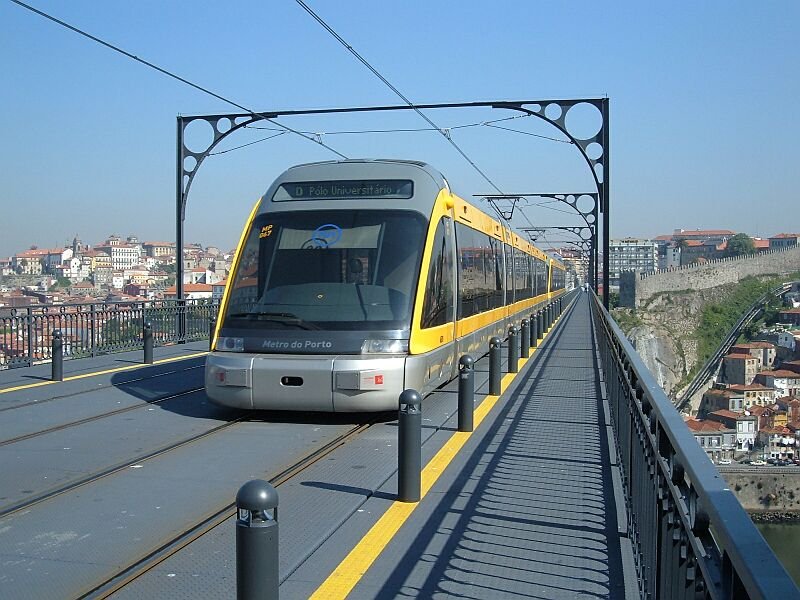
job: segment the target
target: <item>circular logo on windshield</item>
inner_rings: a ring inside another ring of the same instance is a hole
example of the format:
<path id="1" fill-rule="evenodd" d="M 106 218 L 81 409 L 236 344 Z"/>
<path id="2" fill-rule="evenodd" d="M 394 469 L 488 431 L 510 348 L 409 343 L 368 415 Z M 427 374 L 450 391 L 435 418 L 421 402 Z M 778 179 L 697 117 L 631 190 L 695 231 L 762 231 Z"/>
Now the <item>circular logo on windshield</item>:
<path id="1" fill-rule="evenodd" d="M 339 242 L 342 237 L 342 229 L 338 226 L 334 224 L 325 224 L 320 226 L 313 232 L 311 240 L 313 247 L 320 248 L 327 248 Z"/>

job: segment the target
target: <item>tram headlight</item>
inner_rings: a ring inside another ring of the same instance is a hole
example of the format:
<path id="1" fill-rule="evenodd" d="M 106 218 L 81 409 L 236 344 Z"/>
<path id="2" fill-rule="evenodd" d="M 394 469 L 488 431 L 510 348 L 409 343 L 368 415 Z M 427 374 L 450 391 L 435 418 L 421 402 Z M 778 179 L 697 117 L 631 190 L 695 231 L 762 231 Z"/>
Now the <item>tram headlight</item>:
<path id="1" fill-rule="evenodd" d="M 407 353 L 409 349 L 409 345 L 408 340 L 394 339 L 368 339 L 363 342 L 361 350 L 362 354 L 394 354 Z"/>
<path id="2" fill-rule="evenodd" d="M 244 339 L 239 337 L 224 337 L 220 336 L 217 341 L 216 348 L 217 351 L 236 352 L 244 352 Z"/>

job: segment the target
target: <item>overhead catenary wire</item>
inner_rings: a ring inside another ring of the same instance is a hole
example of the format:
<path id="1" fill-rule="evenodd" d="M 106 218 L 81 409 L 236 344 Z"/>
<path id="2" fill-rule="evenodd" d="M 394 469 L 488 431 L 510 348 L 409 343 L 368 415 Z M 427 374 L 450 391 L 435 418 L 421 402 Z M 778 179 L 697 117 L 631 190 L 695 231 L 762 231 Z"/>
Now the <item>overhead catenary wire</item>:
<path id="1" fill-rule="evenodd" d="M 500 189 L 454 141 L 447 130 L 440 128 L 409 99 L 392 84 L 374 67 L 343 38 L 302 0 L 294 0 L 298 4 L 371 72 L 411 108 L 432 127 L 439 131 L 456 150 L 473 168 L 478 173 L 499 193 L 503 194 Z M 497 210 L 499 216 L 502 218 L 502 214 Z"/>
<path id="2" fill-rule="evenodd" d="M 103 46 L 128 58 L 146 66 L 182 83 L 235 107 L 253 116 L 267 121 L 281 128 L 286 131 L 297 135 L 315 143 L 344 159 L 349 158 L 326 144 L 320 139 L 315 138 L 269 118 L 265 115 L 252 110 L 230 99 L 210 90 L 153 63 L 137 56 L 104 40 L 23 2 L 19 0 L 9 0 L 21 7 Z"/>

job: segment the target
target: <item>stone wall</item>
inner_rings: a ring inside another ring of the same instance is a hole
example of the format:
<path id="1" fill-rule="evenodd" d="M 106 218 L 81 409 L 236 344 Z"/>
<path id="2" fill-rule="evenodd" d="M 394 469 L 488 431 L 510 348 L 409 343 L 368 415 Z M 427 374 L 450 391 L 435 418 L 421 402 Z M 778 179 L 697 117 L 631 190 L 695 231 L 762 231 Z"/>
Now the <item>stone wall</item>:
<path id="1" fill-rule="evenodd" d="M 627 272 L 622 273 L 620 288 L 620 305 L 636 309 L 656 294 L 673 291 L 706 289 L 737 282 L 743 277 L 763 275 L 779 275 L 800 271 L 800 246 L 786 249 L 770 251 L 744 257 L 728 258 L 711 261 L 701 264 L 685 265 L 673 270 L 658 271 L 649 273 Z"/>
<path id="2" fill-rule="evenodd" d="M 775 470 L 763 471 L 756 469 L 749 473 L 742 473 L 739 469 L 733 472 L 722 469 L 721 473 L 727 482 L 730 488 L 745 509 L 751 511 L 765 510 L 780 511 L 800 511 L 800 473 L 795 473 Z"/>

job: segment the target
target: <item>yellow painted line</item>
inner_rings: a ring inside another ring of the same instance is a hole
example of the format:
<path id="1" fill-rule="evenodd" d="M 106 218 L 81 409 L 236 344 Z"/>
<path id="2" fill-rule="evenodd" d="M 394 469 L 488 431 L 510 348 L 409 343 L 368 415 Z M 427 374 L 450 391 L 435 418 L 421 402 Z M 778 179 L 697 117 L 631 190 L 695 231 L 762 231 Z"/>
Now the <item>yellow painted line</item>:
<path id="1" fill-rule="evenodd" d="M 320 600 L 345 599 L 400 529 L 419 503 L 410 503 L 395 501 L 331 574 L 309 598 Z M 425 496 L 471 436 L 473 432 L 454 432 L 451 437 L 421 471 L 421 500 Z M 499 400 L 499 395 L 487 395 L 474 413 L 474 430 L 480 425 Z M 518 373 L 508 373 L 501 379 L 501 394 L 507 389 Z M 519 367 L 524 366 L 530 359 L 520 358 Z"/>
<path id="2" fill-rule="evenodd" d="M 419 503 L 410 503 L 395 501 L 337 567 L 309 598 L 317 600 L 345 599 L 400 529 Z M 457 431 L 425 466 L 421 474 L 421 499 L 423 499 L 474 432 L 461 432 Z M 474 413 L 474 431 L 480 425 L 499 400 L 499 395 L 487 395 Z M 519 373 L 508 373 L 501 379 L 501 395 L 507 388 Z M 540 347 L 537 343 L 537 348 L 530 348 L 530 358 L 520 358 L 518 363 L 520 371 Z M 544 341 L 563 315 L 565 311 L 553 323 L 540 340 Z"/>
<path id="3" fill-rule="evenodd" d="M 70 381 L 102 375 L 112 373 L 127 371 L 150 366 L 194 358 L 208 354 L 209 352 L 205 351 L 187 355 L 155 360 L 152 365 L 146 364 L 137 364 L 94 372 L 65 377 L 63 381 Z M 0 394 L 39 387 L 53 384 L 61 382 L 49 380 L 35 383 L 0 389 Z"/>

